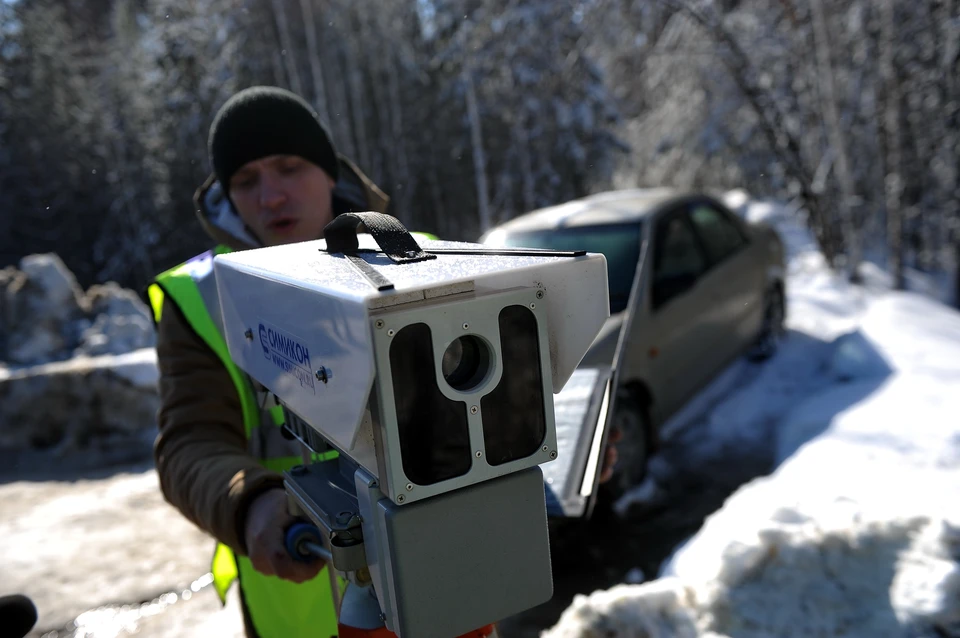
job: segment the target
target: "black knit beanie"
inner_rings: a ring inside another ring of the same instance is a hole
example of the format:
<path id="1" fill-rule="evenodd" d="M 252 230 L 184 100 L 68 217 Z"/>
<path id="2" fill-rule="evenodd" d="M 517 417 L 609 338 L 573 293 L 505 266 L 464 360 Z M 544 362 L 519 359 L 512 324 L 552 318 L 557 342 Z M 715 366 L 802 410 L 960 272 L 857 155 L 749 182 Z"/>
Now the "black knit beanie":
<path id="1" fill-rule="evenodd" d="M 209 155 L 214 171 L 224 190 L 228 193 L 230 179 L 235 172 L 248 162 L 272 155 L 283 154 L 300 156 L 320 167 L 333 179 L 337 181 L 339 164 L 336 151 L 328 132 L 316 113 L 307 102 L 295 94 L 281 88 L 257 86 L 246 89 L 233 96 L 221 107 L 211 126 L 208 144 Z"/>

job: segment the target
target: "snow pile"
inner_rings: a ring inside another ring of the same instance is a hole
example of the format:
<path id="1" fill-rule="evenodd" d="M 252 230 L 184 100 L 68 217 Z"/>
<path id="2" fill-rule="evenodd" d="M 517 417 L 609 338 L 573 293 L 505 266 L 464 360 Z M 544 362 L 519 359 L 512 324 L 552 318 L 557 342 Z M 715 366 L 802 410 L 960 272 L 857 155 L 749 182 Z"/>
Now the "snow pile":
<path id="1" fill-rule="evenodd" d="M 50 457 L 43 454 L 52 453 L 55 459 L 69 455 L 84 457 L 95 465 L 102 458 L 101 453 L 119 453 L 122 458 L 146 458 L 149 454 L 154 436 L 156 415 L 159 405 L 157 390 L 158 371 L 155 348 L 145 348 L 119 355 L 77 356 L 67 360 L 0 372 L 0 453 L 27 463 L 33 453 L 42 455 L 36 461 L 49 462 Z"/>
<path id="2" fill-rule="evenodd" d="M 742 457 L 730 452 L 743 443 L 776 466 L 774 473 L 743 485 L 666 564 L 659 580 L 639 585 L 624 585 L 578 598 L 546 637 L 689 636 L 960 636 L 960 408 L 960 314 L 916 294 L 848 286 L 828 272 L 804 229 L 785 211 L 770 205 L 750 204 L 743 214 L 775 222 L 792 253 L 787 285 L 790 335 L 782 352 L 745 384 L 730 384 L 745 374 L 740 363 L 717 380 L 684 416 L 668 425 L 668 434 L 691 442 L 689 463 L 705 465 L 722 482 L 725 472 L 737 473 Z M 641 506 L 684 468 L 660 468 L 657 476 L 621 502 L 622 512 Z"/>
<path id="3" fill-rule="evenodd" d="M 695 582 L 675 575 L 642 585 L 623 585 L 576 599 L 555 628 L 543 635 L 552 638 L 581 638 L 721 636 L 753 637 L 782 636 L 931 636 L 956 635 L 960 625 L 960 526 L 938 519 L 911 517 L 868 520 L 845 503 L 831 503 L 808 515 L 783 507 L 748 542 L 730 541 L 714 562 L 719 568 L 711 580 Z"/>
<path id="4" fill-rule="evenodd" d="M 23 258 L 17 268 L 11 266 L 0 270 L 0 362 L 12 367 L 37 365 L 70 359 L 75 356 L 93 356 L 124 353 L 156 345 L 151 311 L 134 291 L 122 288 L 113 282 L 92 286 L 85 292 L 57 254 L 31 254 Z"/>
<path id="5" fill-rule="evenodd" d="M 112 282 L 83 290 L 72 273 L 55 253 L 24 256 L 19 268 L 10 267 L 0 270 L 0 463 L 8 459 L 28 465 L 50 461 L 42 455 L 51 451 L 60 460 L 69 455 L 95 466 L 107 458 L 148 457 L 158 405 L 155 336 L 151 311 L 134 291 L 125 289 Z"/>

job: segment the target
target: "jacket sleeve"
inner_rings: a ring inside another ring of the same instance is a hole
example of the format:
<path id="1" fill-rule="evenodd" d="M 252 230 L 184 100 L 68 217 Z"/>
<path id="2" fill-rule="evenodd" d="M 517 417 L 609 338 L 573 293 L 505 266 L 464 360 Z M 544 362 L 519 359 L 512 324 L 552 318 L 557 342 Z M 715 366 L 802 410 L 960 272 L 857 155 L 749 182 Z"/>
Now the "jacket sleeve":
<path id="1" fill-rule="evenodd" d="M 268 489 L 283 486 L 282 475 L 264 469 L 248 454 L 240 400 L 230 375 L 218 357 L 191 328 L 174 302 L 167 297 L 164 301 L 157 333 L 160 407 L 158 413 L 159 432 L 154 447 L 154 456 L 162 492 L 166 500 L 197 526 L 242 555 L 247 555 L 243 529 L 247 509 L 253 498 Z"/>

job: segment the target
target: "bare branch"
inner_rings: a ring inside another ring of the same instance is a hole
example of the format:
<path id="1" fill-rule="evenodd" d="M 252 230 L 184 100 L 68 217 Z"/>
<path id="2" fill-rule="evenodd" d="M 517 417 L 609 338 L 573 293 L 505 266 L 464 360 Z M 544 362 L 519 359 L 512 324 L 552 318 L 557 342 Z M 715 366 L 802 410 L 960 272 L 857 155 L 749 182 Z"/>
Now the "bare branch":
<path id="1" fill-rule="evenodd" d="M 729 31 L 715 14 L 708 14 L 696 8 L 688 0 L 657 0 L 663 4 L 687 15 L 704 28 L 727 52 L 721 58 L 741 92 L 758 116 L 760 127 L 770 146 L 775 152 L 789 175 L 797 182 L 802 200 L 808 208 L 818 242 L 827 260 L 832 266 L 835 262 L 839 248 L 830 224 L 823 211 L 819 198 L 811 187 L 812 180 L 803 162 L 799 141 L 790 133 L 784 114 L 770 94 L 757 85 L 757 74 L 749 58 Z"/>

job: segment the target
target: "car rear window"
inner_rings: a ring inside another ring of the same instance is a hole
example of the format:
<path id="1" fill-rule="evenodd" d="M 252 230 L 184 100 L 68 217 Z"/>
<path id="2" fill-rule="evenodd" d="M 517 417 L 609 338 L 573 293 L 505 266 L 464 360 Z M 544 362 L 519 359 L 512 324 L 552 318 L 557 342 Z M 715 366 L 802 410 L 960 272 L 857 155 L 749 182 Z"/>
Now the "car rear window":
<path id="1" fill-rule="evenodd" d="M 589 252 L 603 254 L 607 260 L 610 306 L 610 313 L 622 312 L 627 306 L 639 255 L 642 222 L 635 222 L 627 224 L 584 226 L 550 230 L 507 233 L 499 238 L 503 247 L 546 248 L 554 250 L 585 250 Z"/>

